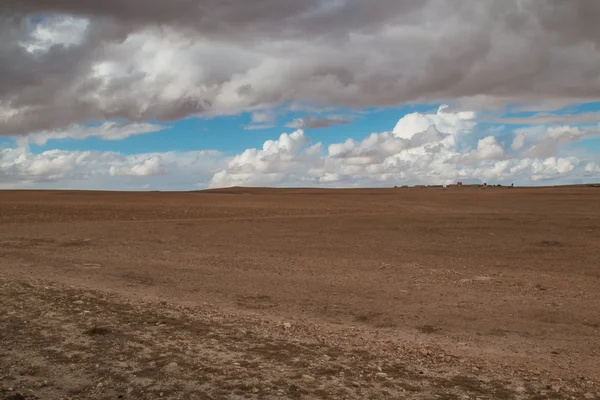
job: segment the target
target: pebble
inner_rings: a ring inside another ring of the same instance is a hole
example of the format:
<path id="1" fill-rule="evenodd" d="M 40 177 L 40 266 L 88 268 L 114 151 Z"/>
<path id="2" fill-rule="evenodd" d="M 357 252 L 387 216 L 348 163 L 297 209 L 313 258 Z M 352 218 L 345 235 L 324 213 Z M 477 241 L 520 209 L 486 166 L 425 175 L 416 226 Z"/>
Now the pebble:
<path id="1" fill-rule="evenodd" d="M 524 387 L 517 387 L 515 390 L 515 392 L 521 394 L 526 392 L 526 388 Z"/>
<path id="2" fill-rule="evenodd" d="M 171 362 L 163 368 L 164 371 L 168 373 L 172 373 L 177 372 L 177 371 L 179 367 L 177 363 L 173 362 Z"/>
<path id="3" fill-rule="evenodd" d="M 253 393 L 258 393 L 259 391 L 259 389 L 255 387 L 253 387 L 252 390 Z"/>
<path id="4" fill-rule="evenodd" d="M 77 304 L 79 305 L 84 304 L 84 301 L 81 300 L 77 300 L 73 302 L 73 304 Z"/>
<path id="5" fill-rule="evenodd" d="M 286 323 L 283 323 L 283 327 L 286 331 L 287 330 L 291 329 L 292 325 L 292 324 L 288 322 L 284 322 Z"/>
<path id="6" fill-rule="evenodd" d="M 315 381 L 315 378 L 309 375 L 302 375 L 302 379 L 306 381 L 311 382 Z"/>
<path id="7" fill-rule="evenodd" d="M 586 393 L 585 395 L 584 393 L 584 398 L 588 400 L 591 400 L 597 398 L 593 395 L 595 394 L 590 393 Z"/>
<path id="8" fill-rule="evenodd" d="M 383 372 L 378 372 L 377 374 L 376 372 L 376 377 L 381 378 L 387 378 L 388 374 Z"/>

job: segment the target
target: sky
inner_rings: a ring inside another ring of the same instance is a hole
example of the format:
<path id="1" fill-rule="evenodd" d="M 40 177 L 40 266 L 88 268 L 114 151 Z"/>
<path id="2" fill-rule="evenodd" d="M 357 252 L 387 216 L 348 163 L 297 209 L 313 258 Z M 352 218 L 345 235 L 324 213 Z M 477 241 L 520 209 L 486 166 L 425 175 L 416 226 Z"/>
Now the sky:
<path id="1" fill-rule="evenodd" d="M 321 187 L 385 187 L 462 182 L 514 185 L 548 185 L 600 182 L 600 24 L 600 3 L 596 0 L 376 0 L 103 0 L 3 0 L 0 22 L 0 189 L 190 190 L 236 186 Z"/>

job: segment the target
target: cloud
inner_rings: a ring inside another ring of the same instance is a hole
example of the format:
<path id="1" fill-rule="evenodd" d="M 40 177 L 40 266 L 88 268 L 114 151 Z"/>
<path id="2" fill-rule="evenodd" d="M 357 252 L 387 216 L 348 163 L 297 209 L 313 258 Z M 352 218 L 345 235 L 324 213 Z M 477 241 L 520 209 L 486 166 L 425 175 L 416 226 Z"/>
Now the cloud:
<path id="1" fill-rule="evenodd" d="M 400 119 L 393 131 L 396 136 L 409 139 L 416 134 L 427 130 L 431 126 L 445 133 L 454 134 L 469 131 L 475 126 L 475 119 L 476 115 L 474 112 L 466 111 L 455 113 L 447 112 L 448 105 L 441 105 L 436 114 L 427 114 L 415 113 L 409 114 Z"/>
<path id="2" fill-rule="evenodd" d="M 466 180 L 473 181 L 502 183 L 537 184 L 548 181 L 558 182 L 562 179 L 581 179 L 600 175 L 595 166 L 575 157 L 559 157 L 554 154 L 549 155 L 529 153 L 521 155 L 517 150 L 525 145 L 508 147 L 493 135 L 476 140 L 474 113 L 466 112 L 451 112 L 443 107 L 435 113 L 427 114 L 418 113 L 408 114 L 399 120 L 393 132 L 372 133 L 360 142 L 352 139 L 329 145 L 325 150 L 320 143 L 309 147 L 309 140 L 302 131 L 282 135 L 277 141 L 266 141 L 262 149 L 249 149 L 231 159 L 226 167 L 216 173 L 210 183 L 210 187 L 237 186 L 315 186 L 342 187 L 365 186 L 388 186 L 402 184 L 440 184 Z M 562 129 L 542 129 L 541 138 L 562 138 L 572 141 L 584 136 L 577 129 L 566 127 Z M 465 143 L 476 141 L 471 148 L 459 144 L 459 138 Z"/>
<path id="3" fill-rule="evenodd" d="M 153 189 L 187 190 L 206 187 L 214 172 L 225 165 L 225 155 L 217 151 L 208 151 L 172 152 L 126 155 L 113 152 L 52 150 L 36 154 L 24 147 L 0 149 L 0 188 L 63 188 L 86 189 L 126 189 L 141 190 L 147 185 Z"/>
<path id="4" fill-rule="evenodd" d="M 581 127 L 565 125 L 563 126 L 552 126 L 548 127 L 542 126 L 536 126 L 529 128 L 524 128 L 518 129 L 513 144 L 513 149 L 522 149 L 522 155 L 529 157 L 550 157 L 557 156 L 560 148 L 569 143 L 573 142 L 596 135 L 600 135 L 600 125 L 596 126 Z M 525 145 L 529 142 L 528 146 Z"/>
<path id="5" fill-rule="evenodd" d="M 288 180 L 294 181 L 305 173 L 305 169 L 315 162 L 321 149 L 321 143 L 309 146 L 310 142 L 302 130 L 297 130 L 290 134 L 285 133 L 281 134 L 278 140 L 269 140 L 264 143 L 262 149 L 248 149 L 228 161 L 227 167 L 215 173 L 210 183 L 211 187 L 247 185 L 276 185 Z"/>
<path id="6" fill-rule="evenodd" d="M 63 129 L 59 129 L 30 133 L 19 138 L 19 142 L 23 144 L 30 143 L 38 145 L 45 145 L 49 140 L 64 139 L 73 139 L 82 140 L 89 137 L 97 137 L 104 140 L 121 140 L 131 136 L 161 131 L 167 128 L 161 125 L 146 123 L 141 123 L 121 124 L 114 122 L 106 122 L 97 126 L 91 126 L 73 125 Z"/>
<path id="7" fill-rule="evenodd" d="M 267 110 L 265 111 L 256 111 L 251 114 L 251 124 L 243 126 L 245 130 L 257 130 L 273 128 L 276 120 L 276 114 L 271 110 Z"/>
<path id="8" fill-rule="evenodd" d="M 526 135 L 523 133 L 518 133 L 514 138 L 512 143 L 511 145 L 511 149 L 516 150 L 518 150 L 522 148 L 525 144 Z"/>
<path id="9" fill-rule="evenodd" d="M 590 137 L 596 132 L 593 127 L 553 126 L 535 126 L 522 129 L 500 137 L 489 135 L 483 137 L 470 115 L 442 108 L 442 112 L 407 114 L 398 121 L 399 130 L 373 133 L 360 140 L 349 139 L 326 146 L 319 142 L 315 143 L 301 130 L 281 134 L 277 139 L 265 141 L 262 147 L 245 149 L 232 155 L 213 150 L 178 152 L 162 152 L 126 155 L 113 152 L 50 150 L 35 154 L 27 146 L 0 149 L 0 187 L 106 189 L 132 189 L 190 190 L 208 187 L 255 186 L 388 187 L 407 184 L 440 184 L 464 181 L 528 185 L 600 181 L 600 159 L 593 154 L 586 156 L 584 152 L 570 151 L 565 157 L 563 148 L 569 144 Z"/>
<path id="10" fill-rule="evenodd" d="M 516 117 L 507 118 L 487 119 L 488 122 L 492 122 L 504 124 L 525 125 L 531 125 L 572 124 L 579 124 L 600 123 L 600 112 L 582 112 L 584 113 L 572 114 L 562 114 L 540 113 L 527 117 L 516 118 Z"/>
<path id="11" fill-rule="evenodd" d="M 497 141 L 496 137 L 492 136 L 488 136 L 478 141 L 476 149 L 465 155 L 463 157 L 461 161 L 466 164 L 472 163 L 476 163 L 480 161 L 489 160 L 499 160 L 504 158 L 505 154 L 504 148 Z"/>
<path id="12" fill-rule="evenodd" d="M 380 0 L 374 5 L 354 0 L 282 0 L 218 1 L 108 0 L 99 2 L 67 0 L 4 0 L 0 24 L 0 134 L 9 136 L 110 120 L 124 120 L 129 122 L 170 121 L 189 116 L 227 115 L 285 105 L 302 104 L 320 107 L 359 108 L 421 102 L 457 102 L 485 107 L 516 103 L 594 101 L 599 97 L 600 38 L 597 27 L 600 3 L 593 1 L 480 0 L 475 7 L 470 0 L 426 0 L 419 2 Z"/>
<path id="13" fill-rule="evenodd" d="M 307 116 L 295 119 L 286 124 L 286 127 L 297 129 L 312 129 L 325 128 L 330 127 L 336 125 L 347 125 L 351 123 L 356 117 L 349 115 L 331 115 L 321 118 L 311 116 Z"/>
<path id="14" fill-rule="evenodd" d="M 130 166 L 111 166 L 109 172 L 110 176 L 150 176 L 163 175 L 167 171 L 162 159 L 159 155 L 153 155 L 147 159 Z"/>

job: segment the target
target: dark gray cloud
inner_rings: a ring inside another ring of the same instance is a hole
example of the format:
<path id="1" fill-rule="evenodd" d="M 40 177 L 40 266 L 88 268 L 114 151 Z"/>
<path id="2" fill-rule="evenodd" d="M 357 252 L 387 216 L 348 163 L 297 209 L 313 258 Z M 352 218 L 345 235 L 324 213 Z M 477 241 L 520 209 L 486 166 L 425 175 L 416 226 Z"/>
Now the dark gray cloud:
<path id="1" fill-rule="evenodd" d="M 0 135 L 11 135 L 111 119 L 122 119 L 134 122 L 151 120 L 166 121 L 193 115 L 218 115 L 293 103 L 357 108 L 417 102 L 459 102 L 480 107 L 520 102 L 598 101 L 600 95 L 600 3 L 595 0 L 502 0 L 433 0 L 419 1 L 379 0 L 373 3 L 360 0 L 105 0 L 4 0 L 0 14 Z"/>

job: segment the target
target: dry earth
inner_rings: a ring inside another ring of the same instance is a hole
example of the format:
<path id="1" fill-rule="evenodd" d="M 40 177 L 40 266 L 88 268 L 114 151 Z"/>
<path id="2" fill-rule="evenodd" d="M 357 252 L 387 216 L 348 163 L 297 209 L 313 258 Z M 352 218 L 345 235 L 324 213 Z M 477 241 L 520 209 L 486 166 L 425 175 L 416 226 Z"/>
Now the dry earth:
<path id="1" fill-rule="evenodd" d="M 596 187 L 543 188 L 320 190 L 235 189 L 186 193 L 143 193 L 0 191 L 0 399 L 308 399 L 312 398 L 353 399 L 589 399 L 600 398 L 600 188 Z"/>

